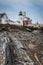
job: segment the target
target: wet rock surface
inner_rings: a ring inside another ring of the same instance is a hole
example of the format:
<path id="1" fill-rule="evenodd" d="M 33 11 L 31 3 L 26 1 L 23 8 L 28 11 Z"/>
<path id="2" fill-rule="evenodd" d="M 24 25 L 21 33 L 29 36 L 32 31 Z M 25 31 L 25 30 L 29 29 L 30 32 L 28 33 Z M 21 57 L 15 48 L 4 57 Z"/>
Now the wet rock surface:
<path id="1" fill-rule="evenodd" d="M 42 30 L 26 31 L 17 29 L 12 30 L 14 31 L 10 30 L 12 31 L 4 31 L 0 32 L 0 40 L 3 39 L 1 37 L 6 37 L 8 45 L 7 48 L 7 53 L 9 56 L 8 60 L 10 61 L 7 61 L 7 65 L 43 65 L 43 34 Z M 1 40 L 0 43 L 1 45 Z M 8 54 L 8 52 L 9 52 L 9 53 Z"/>

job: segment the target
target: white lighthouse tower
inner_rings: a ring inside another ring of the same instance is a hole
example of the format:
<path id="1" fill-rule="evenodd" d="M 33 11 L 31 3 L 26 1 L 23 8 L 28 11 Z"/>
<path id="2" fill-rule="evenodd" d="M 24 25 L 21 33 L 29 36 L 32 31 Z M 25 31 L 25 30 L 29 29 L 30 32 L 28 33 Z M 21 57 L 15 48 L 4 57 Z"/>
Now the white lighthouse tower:
<path id="1" fill-rule="evenodd" d="M 24 12 L 20 11 L 19 14 L 19 20 L 21 25 L 23 25 L 23 20 L 24 20 L 26 16 L 26 12 Z"/>

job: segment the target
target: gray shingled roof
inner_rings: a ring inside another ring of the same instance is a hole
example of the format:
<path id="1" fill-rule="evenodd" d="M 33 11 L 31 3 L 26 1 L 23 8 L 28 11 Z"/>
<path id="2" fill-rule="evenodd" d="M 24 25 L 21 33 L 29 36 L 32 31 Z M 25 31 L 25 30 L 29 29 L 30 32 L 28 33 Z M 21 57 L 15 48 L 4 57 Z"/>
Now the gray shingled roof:
<path id="1" fill-rule="evenodd" d="M 0 18 L 2 18 L 5 14 L 7 17 L 6 13 L 0 13 Z"/>

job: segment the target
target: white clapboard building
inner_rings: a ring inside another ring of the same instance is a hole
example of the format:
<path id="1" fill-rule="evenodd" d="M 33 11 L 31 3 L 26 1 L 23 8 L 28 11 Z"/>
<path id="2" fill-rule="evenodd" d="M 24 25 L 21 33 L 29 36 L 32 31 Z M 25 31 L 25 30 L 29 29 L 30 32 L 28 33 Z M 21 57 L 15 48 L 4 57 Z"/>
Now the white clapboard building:
<path id="1" fill-rule="evenodd" d="M 1 13 L 0 16 L 0 24 L 13 24 L 14 22 L 9 19 L 6 13 Z"/>

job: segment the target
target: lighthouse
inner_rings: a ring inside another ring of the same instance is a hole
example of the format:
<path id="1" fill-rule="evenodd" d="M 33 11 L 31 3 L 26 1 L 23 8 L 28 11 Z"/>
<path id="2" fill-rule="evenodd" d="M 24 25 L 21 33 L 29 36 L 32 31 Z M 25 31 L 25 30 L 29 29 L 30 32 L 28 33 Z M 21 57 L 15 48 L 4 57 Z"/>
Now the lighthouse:
<path id="1" fill-rule="evenodd" d="M 24 12 L 20 11 L 18 17 L 19 15 L 19 19 L 17 19 L 21 22 L 18 24 L 25 26 L 27 26 L 32 23 L 31 22 L 32 20 L 28 17 L 26 16 L 26 12 Z"/>
<path id="2" fill-rule="evenodd" d="M 18 16 L 19 16 L 20 25 L 21 23 L 23 26 L 23 21 L 26 16 L 26 12 L 24 12 L 20 11 Z"/>

